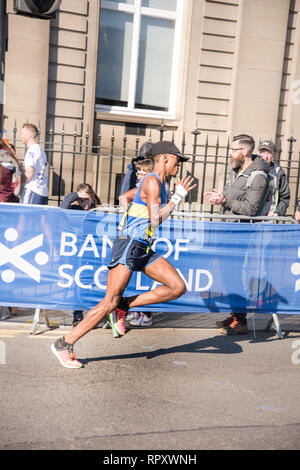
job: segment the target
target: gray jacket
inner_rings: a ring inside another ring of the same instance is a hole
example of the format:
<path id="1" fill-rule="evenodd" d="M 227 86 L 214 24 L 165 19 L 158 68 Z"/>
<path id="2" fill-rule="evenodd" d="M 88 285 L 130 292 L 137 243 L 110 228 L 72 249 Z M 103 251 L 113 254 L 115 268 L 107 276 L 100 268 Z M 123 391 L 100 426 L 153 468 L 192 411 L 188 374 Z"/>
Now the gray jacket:
<path id="1" fill-rule="evenodd" d="M 259 156 L 253 155 L 253 161 L 245 171 L 239 174 L 238 173 L 238 169 L 232 169 L 228 182 L 223 190 L 223 194 L 226 199 L 221 208 L 221 213 L 226 214 L 236 214 L 250 216 L 262 215 L 260 211 L 266 200 L 270 191 L 270 184 L 268 178 L 268 173 L 270 169 L 269 164 Z M 254 171 L 262 171 L 266 174 L 266 178 L 263 174 L 256 174 L 251 184 L 248 188 L 247 181 L 250 175 Z"/>
<path id="2" fill-rule="evenodd" d="M 290 191 L 288 182 L 287 177 L 283 169 L 279 166 L 271 162 L 269 172 L 270 180 L 272 188 L 273 196 L 272 201 L 272 205 L 269 212 L 269 215 L 273 215 L 275 212 L 279 216 L 284 216 L 289 205 L 290 199 Z"/>

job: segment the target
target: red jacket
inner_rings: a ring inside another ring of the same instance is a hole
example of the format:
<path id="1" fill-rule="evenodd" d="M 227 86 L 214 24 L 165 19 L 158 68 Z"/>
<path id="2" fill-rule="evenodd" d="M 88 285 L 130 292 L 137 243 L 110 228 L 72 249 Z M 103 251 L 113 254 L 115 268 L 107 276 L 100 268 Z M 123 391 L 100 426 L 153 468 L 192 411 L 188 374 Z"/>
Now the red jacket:
<path id="1" fill-rule="evenodd" d="M 15 203 L 19 202 L 19 198 L 14 194 L 14 188 L 12 183 L 12 179 L 14 170 L 10 170 L 4 166 L 2 165 L 1 164 L 0 183 L 0 202 L 10 202 Z"/>

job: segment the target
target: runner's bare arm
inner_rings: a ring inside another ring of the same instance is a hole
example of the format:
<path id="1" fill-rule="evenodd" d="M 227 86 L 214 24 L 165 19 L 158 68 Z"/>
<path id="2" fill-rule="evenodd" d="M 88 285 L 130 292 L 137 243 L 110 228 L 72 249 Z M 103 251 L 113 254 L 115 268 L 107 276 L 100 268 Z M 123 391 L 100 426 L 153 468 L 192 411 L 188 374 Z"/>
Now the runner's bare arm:
<path id="1" fill-rule="evenodd" d="M 127 209 L 129 202 L 131 202 L 133 200 L 138 188 L 136 187 L 119 196 L 119 201 L 123 208 L 123 209 Z"/>
<path id="2" fill-rule="evenodd" d="M 196 185 L 197 184 L 192 185 L 194 178 L 187 176 L 181 179 L 176 186 L 175 193 L 167 204 L 163 207 L 161 207 L 162 202 L 161 197 L 161 185 L 157 178 L 153 176 L 150 176 L 144 180 L 141 190 L 141 197 L 143 201 L 147 203 L 148 211 L 151 224 L 154 229 L 160 225 L 171 213 L 174 209 Z"/>

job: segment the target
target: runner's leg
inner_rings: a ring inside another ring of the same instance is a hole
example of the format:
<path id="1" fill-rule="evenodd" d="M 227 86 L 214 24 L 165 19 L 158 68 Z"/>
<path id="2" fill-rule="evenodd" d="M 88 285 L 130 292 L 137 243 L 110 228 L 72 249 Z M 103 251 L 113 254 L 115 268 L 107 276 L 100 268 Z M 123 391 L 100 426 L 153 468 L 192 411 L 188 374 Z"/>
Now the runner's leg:
<path id="1" fill-rule="evenodd" d="M 186 290 L 185 282 L 181 278 L 176 270 L 165 258 L 162 257 L 145 268 L 144 271 L 147 276 L 156 281 L 162 284 L 162 285 L 151 291 L 140 294 L 136 296 L 126 298 L 129 308 L 133 308 L 145 305 L 148 305 L 165 302 L 176 299 L 184 294 Z"/>
<path id="2" fill-rule="evenodd" d="M 73 344 L 91 330 L 106 316 L 113 310 L 116 308 L 122 295 L 128 284 L 132 274 L 126 266 L 119 264 L 117 266 L 109 270 L 107 278 L 107 288 L 105 296 L 102 301 L 90 310 L 82 321 L 72 330 L 65 336 L 65 341 L 68 343 Z"/>

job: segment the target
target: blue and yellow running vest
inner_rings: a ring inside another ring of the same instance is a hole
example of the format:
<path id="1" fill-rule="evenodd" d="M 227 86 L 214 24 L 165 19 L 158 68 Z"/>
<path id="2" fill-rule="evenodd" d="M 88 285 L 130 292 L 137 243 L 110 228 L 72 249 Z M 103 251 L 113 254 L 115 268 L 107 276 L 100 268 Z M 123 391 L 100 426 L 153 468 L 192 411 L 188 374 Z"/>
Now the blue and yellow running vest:
<path id="1" fill-rule="evenodd" d="M 143 177 L 139 184 L 137 192 L 131 204 L 129 205 L 127 210 L 123 217 L 118 229 L 124 235 L 128 237 L 139 241 L 148 245 L 151 245 L 154 234 L 154 231 L 151 225 L 146 203 L 141 200 L 140 193 L 141 185 L 145 178 L 151 175 L 155 176 L 160 181 L 161 187 L 161 196 L 162 206 L 166 204 L 167 200 L 167 197 L 164 185 L 156 173 L 150 173 Z"/>

